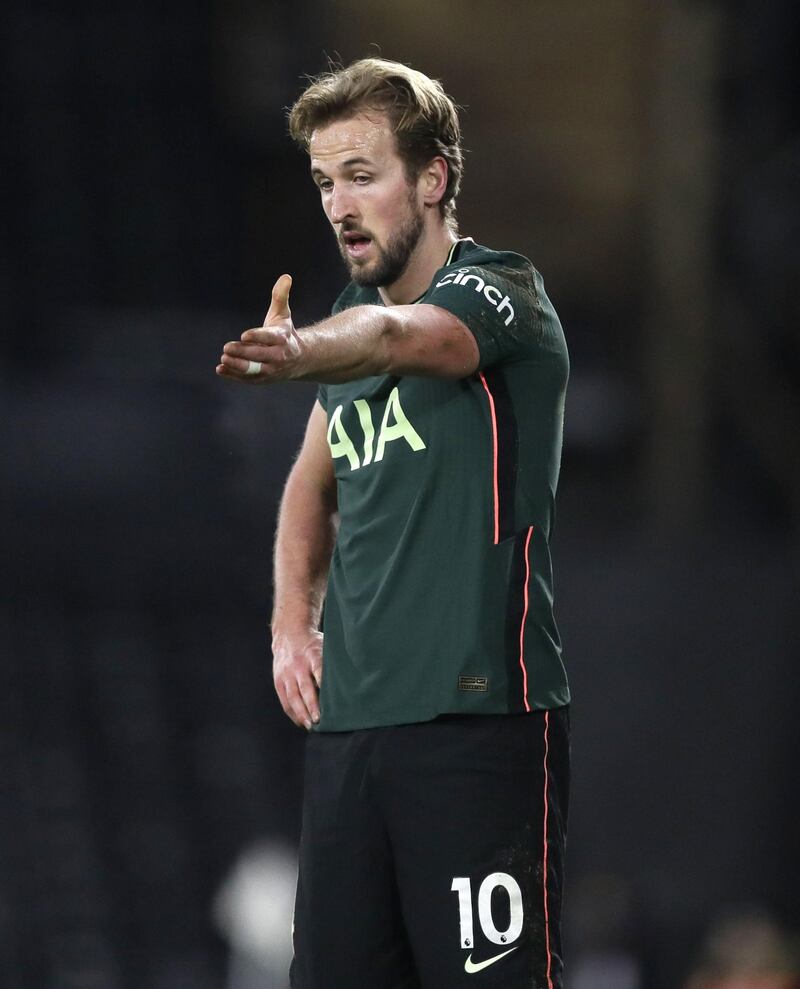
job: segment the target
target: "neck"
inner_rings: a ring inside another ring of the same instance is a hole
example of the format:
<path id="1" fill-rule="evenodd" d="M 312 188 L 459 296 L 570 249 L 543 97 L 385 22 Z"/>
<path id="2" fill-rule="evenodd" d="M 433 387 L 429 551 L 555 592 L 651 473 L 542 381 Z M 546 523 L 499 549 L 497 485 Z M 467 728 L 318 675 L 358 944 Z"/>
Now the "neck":
<path id="1" fill-rule="evenodd" d="M 458 239 L 446 224 L 437 218 L 426 227 L 401 276 L 392 284 L 379 287 L 378 291 L 386 306 L 411 304 L 427 290 L 436 271 L 443 266 L 453 245 Z"/>

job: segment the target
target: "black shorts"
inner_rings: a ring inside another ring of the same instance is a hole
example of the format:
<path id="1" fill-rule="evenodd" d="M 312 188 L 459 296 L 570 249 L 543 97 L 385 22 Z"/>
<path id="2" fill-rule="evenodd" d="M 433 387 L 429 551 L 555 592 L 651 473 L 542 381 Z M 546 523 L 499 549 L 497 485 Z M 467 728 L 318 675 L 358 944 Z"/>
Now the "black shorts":
<path id="1" fill-rule="evenodd" d="M 563 985 L 560 923 L 569 778 L 569 716 L 567 707 L 547 712 L 493 716 L 446 716 L 429 723 L 340 733 L 315 733 L 307 739 L 304 805 L 291 982 L 293 989 L 449 989 L 480 986 L 558 989 Z"/>

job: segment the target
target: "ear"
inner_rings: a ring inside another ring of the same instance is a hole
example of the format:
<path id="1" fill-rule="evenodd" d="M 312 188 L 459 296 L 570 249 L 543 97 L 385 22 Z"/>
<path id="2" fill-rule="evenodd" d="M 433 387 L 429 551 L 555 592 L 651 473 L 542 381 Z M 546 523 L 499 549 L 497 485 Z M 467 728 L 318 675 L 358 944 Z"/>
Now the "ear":
<path id="1" fill-rule="evenodd" d="M 421 170 L 418 181 L 425 206 L 434 206 L 438 204 L 445 194 L 448 178 L 448 166 L 446 160 L 442 157 L 435 157 Z"/>

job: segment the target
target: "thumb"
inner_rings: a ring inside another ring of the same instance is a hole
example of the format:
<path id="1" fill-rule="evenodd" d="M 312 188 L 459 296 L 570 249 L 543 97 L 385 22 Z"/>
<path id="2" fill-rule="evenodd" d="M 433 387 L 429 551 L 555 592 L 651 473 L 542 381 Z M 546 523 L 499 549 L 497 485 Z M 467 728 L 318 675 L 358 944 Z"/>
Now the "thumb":
<path id="1" fill-rule="evenodd" d="M 278 279 L 273 287 L 270 306 L 264 322 L 265 326 L 274 320 L 280 320 L 292 317 L 289 305 L 289 295 L 292 283 L 291 275 L 283 274 Z"/>

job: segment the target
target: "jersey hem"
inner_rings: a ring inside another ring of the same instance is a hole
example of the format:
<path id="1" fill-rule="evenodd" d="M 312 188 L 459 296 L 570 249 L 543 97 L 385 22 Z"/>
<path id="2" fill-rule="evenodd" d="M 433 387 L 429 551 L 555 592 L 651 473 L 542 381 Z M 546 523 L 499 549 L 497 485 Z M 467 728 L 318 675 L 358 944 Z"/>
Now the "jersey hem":
<path id="1" fill-rule="evenodd" d="M 334 727 L 327 726 L 324 719 L 312 728 L 312 732 L 322 734 L 337 733 L 385 727 L 398 727 L 404 725 L 429 723 L 444 715 L 455 715 L 469 717 L 494 716 L 501 715 L 516 716 L 554 710 L 567 706 L 571 703 L 571 693 L 567 690 L 555 694 L 546 701 L 536 702 L 530 699 L 528 711 L 523 708 L 513 709 L 506 707 L 490 707 L 479 709 L 468 709 L 453 707 L 440 710 L 433 713 L 411 715 L 407 713 L 394 712 L 372 718 L 367 722 L 357 719 L 352 720 L 345 719 Z"/>

